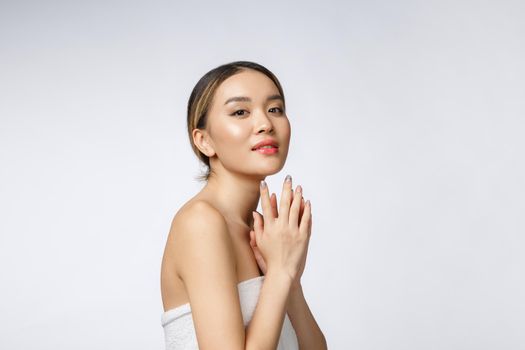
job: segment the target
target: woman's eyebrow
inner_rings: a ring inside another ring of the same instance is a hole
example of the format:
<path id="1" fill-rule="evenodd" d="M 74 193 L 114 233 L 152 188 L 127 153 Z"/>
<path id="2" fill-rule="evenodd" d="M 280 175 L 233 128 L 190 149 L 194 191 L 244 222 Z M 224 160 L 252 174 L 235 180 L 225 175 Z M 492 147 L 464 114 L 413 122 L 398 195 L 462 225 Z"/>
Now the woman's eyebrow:
<path id="1" fill-rule="evenodd" d="M 241 96 L 235 96 L 237 97 L 232 97 L 226 100 L 227 101 L 223 104 L 225 105 L 231 102 L 242 101 L 251 102 L 251 100 L 249 97 Z M 271 95 L 267 97 L 266 101 L 275 100 L 280 100 L 284 102 L 282 96 L 278 94 L 274 95 Z"/>

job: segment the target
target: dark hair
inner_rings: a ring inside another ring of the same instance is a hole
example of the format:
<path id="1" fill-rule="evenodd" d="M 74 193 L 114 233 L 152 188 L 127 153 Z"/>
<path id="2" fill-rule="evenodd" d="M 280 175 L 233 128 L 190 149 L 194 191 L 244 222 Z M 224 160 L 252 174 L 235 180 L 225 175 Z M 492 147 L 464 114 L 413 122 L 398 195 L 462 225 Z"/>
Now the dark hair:
<path id="1" fill-rule="evenodd" d="M 206 73 L 197 83 L 193 89 L 188 102 L 187 111 L 187 129 L 193 151 L 199 159 L 206 167 L 206 172 L 196 177 L 198 181 L 207 181 L 210 176 L 212 171 L 210 166 L 209 157 L 202 153 L 194 143 L 192 133 L 195 128 L 202 129 L 206 129 L 209 109 L 212 103 L 215 92 L 223 81 L 232 76 L 245 70 L 250 69 L 263 73 L 273 81 L 277 88 L 283 99 L 283 108 L 286 109 L 285 105 L 283 89 L 278 79 L 270 70 L 259 64 L 248 61 L 235 61 L 217 67 Z"/>

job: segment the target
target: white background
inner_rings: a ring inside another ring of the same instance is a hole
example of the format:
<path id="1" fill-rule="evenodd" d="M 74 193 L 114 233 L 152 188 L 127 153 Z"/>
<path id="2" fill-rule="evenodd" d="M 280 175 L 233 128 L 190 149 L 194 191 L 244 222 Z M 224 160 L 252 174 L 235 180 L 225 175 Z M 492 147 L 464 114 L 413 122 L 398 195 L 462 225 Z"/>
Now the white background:
<path id="1" fill-rule="evenodd" d="M 191 90 L 202 75 L 218 65 L 237 60 L 254 60 L 272 70 L 283 84 L 292 131 L 290 151 L 284 170 L 267 179 L 271 190 L 277 191 L 288 172 L 312 202 L 314 221 L 303 286 L 307 300 L 332 349 L 525 349 L 525 137 L 525 3 L 521 1 L 385 1 L 248 2 L 104 1 L 1 1 L 0 12 L 0 349 L 160 349 L 164 346 L 159 275 L 165 241 L 173 215 L 202 185 L 193 179 L 200 169 L 186 134 L 186 104 Z"/>

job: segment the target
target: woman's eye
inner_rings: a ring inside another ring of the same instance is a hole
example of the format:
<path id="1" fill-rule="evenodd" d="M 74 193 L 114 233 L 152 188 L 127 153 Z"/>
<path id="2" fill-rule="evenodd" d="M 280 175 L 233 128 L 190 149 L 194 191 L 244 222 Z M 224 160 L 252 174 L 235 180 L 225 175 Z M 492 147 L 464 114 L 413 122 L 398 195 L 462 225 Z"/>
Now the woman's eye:
<path id="1" fill-rule="evenodd" d="M 242 116 L 245 114 L 243 113 L 239 114 L 239 112 L 246 112 L 246 110 L 238 110 L 236 111 L 232 114 L 230 115 L 235 116 L 233 115 L 238 116 Z"/>
<path id="2" fill-rule="evenodd" d="M 233 116 L 245 116 L 247 112 L 248 113 L 250 113 L 246 110 L 237 110 L 230 115 Z M 268 111 L 281 114 L 283 113 L 283 110 L 279 107 L 273 107 Z"/>

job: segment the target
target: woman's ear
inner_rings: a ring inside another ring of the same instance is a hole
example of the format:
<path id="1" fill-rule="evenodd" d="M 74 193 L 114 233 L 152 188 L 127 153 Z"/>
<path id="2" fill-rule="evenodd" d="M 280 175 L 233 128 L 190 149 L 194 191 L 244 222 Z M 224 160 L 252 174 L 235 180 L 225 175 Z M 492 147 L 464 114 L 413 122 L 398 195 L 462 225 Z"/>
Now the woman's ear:
<path id="1" fill-rule="evenodd" d="M 214 156 L 215 152 L 209 141 L 209 137 L 208 133 L 204 130 L 202 130 L 197 128 L 195 129 L 194 129 L 192 134 L 194 142 L 197 148 L 204 154 L 208 157 L 210 158 Z"/>

